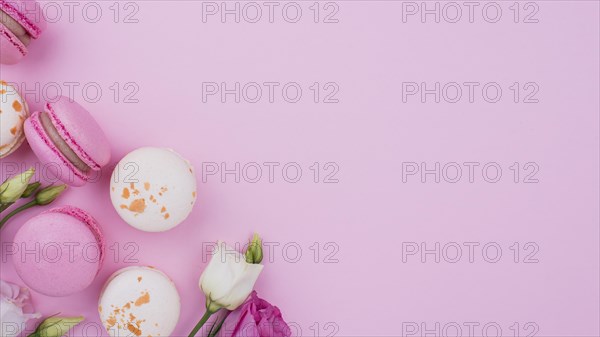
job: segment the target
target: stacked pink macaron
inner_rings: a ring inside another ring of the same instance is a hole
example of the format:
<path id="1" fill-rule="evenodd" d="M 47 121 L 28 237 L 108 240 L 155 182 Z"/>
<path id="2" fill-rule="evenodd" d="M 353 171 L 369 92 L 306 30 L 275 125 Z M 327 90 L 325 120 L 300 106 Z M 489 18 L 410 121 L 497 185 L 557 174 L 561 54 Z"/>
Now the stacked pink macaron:
<path id="1" fill-rule="evenodd" d="M 34 251 L 40 258 L 28 258 L 21 255 L 15 255 L 13 260 L 18 274 L 29 287 L 36 291 L 49 296 L 67 296 L 84 290 L 94 281 L 102 265 L 105 250 L 104 238 L 97 221 L 85 211 L 73 206 L 66 206 L 50 210 L 30 219 L 20 228 L 15 237 L 14 242 L 19 251 Z M 47 102 L 44 111 L 36 111 L 25 120 L 23 128 L 28 142 L 42 164 L 59 179 L 72 186 L 82 186 L 110 160 L 110 146 L 100 126 L 88 111 L 82 106 L 66 97 L 60 97 L 54 102 Z M 54 256 L 44 256 L 47 247 L 52 247 Z"/>
<path id="2" fill-rule="evenodd" d="M 85 211 L 73 206 L 65 206 L 47 211 L 27 221 L 17 232 L 14 241 L 20 251 L 39 251 L 40 247 L 53 247 L 57 252 L 52 256 L 42 256 L 38 259 L 25 258 L 21 255 L 15 255 L 13 260 L 18 274 L 29 287 L 36 291 L 49 296 L 67 296 L 83 290 L 93 283 L 101 267 L 104 257 L 104 238 L 97 221 Z M 110 146 L 100 126 L 88 111 L 82 106 L 66 97 L 60 97 L 54 102 L 47 102 L 44 111 L 35 111 L 24 122 L 25 135 L 33 151 L 41 162 L 59 179 L 72 186 L 82 186 L 110 160 Z"/>
<path id="3" fill-rule="evenodd" d="M 72 186 L 82 186 L 92 177 L 100 171 L 102 167 L 110 161 L 110 146 L 104 133 L 98 124 L 88 111 L 80 105 L 66 97 L 60 97 L 55 103 L 47 103 L 45 111 L 34 112 L 25 122 L 24 128 L 27 139 L 33 151 L 43 163 L 51 163 L 55 165 L 49 165 L 49 170 L 59 179 Z"/>
<path id="4" fill-rule="evenodd" d="M 28 47 L 32 39 L 37 39 L 46 27 L 46 22 L 42 13 L 42 9 L 36 1 L 32 0 L 0 0 L 0 63 L 7 64 L 15 64 L 21 61 L 28 53 Z"/>

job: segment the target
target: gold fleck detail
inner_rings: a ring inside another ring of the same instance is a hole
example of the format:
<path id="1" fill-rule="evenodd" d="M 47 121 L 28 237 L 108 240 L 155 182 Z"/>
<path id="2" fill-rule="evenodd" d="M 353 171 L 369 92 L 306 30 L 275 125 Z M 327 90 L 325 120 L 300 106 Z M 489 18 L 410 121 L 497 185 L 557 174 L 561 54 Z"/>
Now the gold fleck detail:
<path id="1" fill-rule="evenodd" d="M 22 111 L 22 105 L 16 100 L 15 100 L 12 105 L 12 107 L 13 107 L 15 111 L 20 112 Z"/>
<path id="2" fill-rule="evenodd" d="M 150 296 L 148 292 L 145 292 L 143 295 L 138 298 L 135 302 L 135 306 L 140 306 L 146 304 L 150 302 Z"/>
<path id="3" fill-rule="evenodd" d="M 106 322 L 106 325 L 108 329 L 112 328 L 117 322 L 116 323 L 116 318 L 114 317 L 109 317 Z"/>
<path id="4" fill-rule="evenodd" d="M 140 329 L 134 326 L 130 323 L 128 323 L 127 328 L 130 332 L 131 332 L 136 336 L 140 336 L 142 333 Z"/>
<path id="5" fill-rule="evenodd" d="M 145 210 L 146 206 L 145 199 L 135 199 L 135 200 L 131 202 L 128 209 L 133 212 L 139 213 L 143 213 Z"/>

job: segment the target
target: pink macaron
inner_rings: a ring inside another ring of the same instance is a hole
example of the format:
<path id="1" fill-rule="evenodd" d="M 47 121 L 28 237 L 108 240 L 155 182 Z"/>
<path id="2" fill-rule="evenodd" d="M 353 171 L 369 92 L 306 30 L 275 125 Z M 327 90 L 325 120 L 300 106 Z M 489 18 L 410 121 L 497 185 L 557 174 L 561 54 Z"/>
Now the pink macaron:
<path id="1" fill-rule="evenodd" d="M 83 186 L 93 177 L 97 176 L 103 166 L 110 162 L 110 145 L 100 126 L 88 111 L 80 105 L 66 97 L 60 97 L 55 103 L 47 103 L 45 111 L 34 112 L 24 123 L 24 129 L 26 137 L 32 149 L 42 163 L 46 165 L 49 171 L 62 181 L 72 186 Z"/>
<path id="2" fill-rule="evenodd" d="M 101 267 L 105 253 L 103 235 L 96 220 L 86 212 L 78 208 L 70 206 L 65 206 L 46 211 L 28 220 L 18 231 L 14 238 L 13 259 L 17 273 L 30 288 L 45 295 L 57 297 L 70 295 L 84 290 L 93 282 Z"/>
<path id="3" fill-rule="evenodd" d="M 15 64 L 21 61 L 28 53 L 28 47 L 32 39 L 37 39 L 46 27 L 46 21 L 43 15 L 40 5 L 34 0 L 0 0 L 0 63 L 5 64 Z"/>

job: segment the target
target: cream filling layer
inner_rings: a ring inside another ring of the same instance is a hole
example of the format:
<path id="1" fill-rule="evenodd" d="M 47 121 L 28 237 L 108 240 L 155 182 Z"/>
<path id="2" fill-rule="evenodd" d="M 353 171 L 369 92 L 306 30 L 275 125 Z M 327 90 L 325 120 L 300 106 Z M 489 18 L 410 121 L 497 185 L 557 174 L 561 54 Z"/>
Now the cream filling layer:
<path id="1" fill-rule="evenodd" d="M 67 160 L 77 168 L 80 172 L 88 173 L 91 169 L 70 147 L 64 139 L 60 135 L 50 119 L 47 112 L 40 112 L 40 121 L 43 128 L 49 138 L 56 147 Z"/>
<path id="2" fill-rule="evenodd" d="M 0 23 L 6 27 L 26 46 L 30 45 L 31 37 L 24 27 L 4 11 L 0 10 Z"/>

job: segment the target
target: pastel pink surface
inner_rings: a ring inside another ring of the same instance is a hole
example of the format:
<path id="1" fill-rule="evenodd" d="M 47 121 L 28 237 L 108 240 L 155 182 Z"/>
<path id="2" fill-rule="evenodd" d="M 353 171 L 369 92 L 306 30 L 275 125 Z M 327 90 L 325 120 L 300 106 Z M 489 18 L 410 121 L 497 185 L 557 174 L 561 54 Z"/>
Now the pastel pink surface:
<path id="1" fill-rule="evenodd" d="M 32 150 L 44 165 L 44 169 L 48 171 L 52 176 L 72 186 L 80 187 L 87 184 L 88 176 L 78 171 L 76 167 L 67 160 L 60 152 L 45 133 L 42 126 L 39 118 L 40 112 L 34 112 L 24 123 L 24 131 L 28 142 Z"/>
<path id="2" fill-rule="evenodd" d="M 13 258 L 16 270 L 23 282 L 36 291 L 51 296 L 67 296 L 81 291 L 88 287 L 94 280 L 102 264 L 103 254 L 103 239 L 98 225 L 94 219 L 85 212 L 79 209 L 67 206 L 42 213 L 26 222 L 19 230 L 15 236 L 14 242 L 19 249 L 29 251 L 30 255 L 20 255 Z"/>
<path id="3" fill-rule="evenodd" d="M 279 16 L 270 24 L 266 8 L 260 23 L 235 23 L 231 13 L 223 24 L 219 13 L 202 22 L 203 1 L 140 1 L 132 8 L 122 8 L 115 24 L 113 1 L 99 1 L 104 14 L 97 23 L 90 23 L 77 10 L 73 21 L 66 14 L 50 26 L 37 46 L 46 52 L 32 53 L 17 67 L 2 67 L 2 77 L 20 82 L 33 93 L 28 96 L 32 110 L 41 110 L 56 86 L 90 109 L 114 146 L 113 158 L 96 183 L 66 191 L 56 204 L 74 204 L 91 211 L 104 226 L 107 250 L 106 263 L 91 288 L 66 298 L 50 298 L 33 292 L 36 308 L 44 314 L 86 315 L 87 321 L 72 332 L 76 336 L 106 336 L 97 317 L 97 299 L 104 282 L 117 269 L 138 264 L 155 266 L 171 276 L 181 293 L 182 313 L 174 336 L 187 336 L 204 309 L 204 300 L 197 283 L 208 261 L 209 244 L 219 239 L 243 246 L 254 231 L 271 244 L 265 252 L 265 268 L 255 287 L 260 297 L 279 307 L 296 336 L 401 336 L 403 322 L 425 322 L 427 328 L 458 321 L 468 336 L 464 322 L 477 322 L 477 337 L 486 323 L 500 323 L 504 336 L 515 336 L 515 322 L 519 323 L 520 337 L 529 334 L 522 327 L 532 321 L 540 328 L 536 336 L 599 336 L 599 154 L 598 1 L 537 1 L 539 23 L 514 23 L 513 1 L 495 2 L 504 8 L 500 23 L 487 23 L 479 15 L 471 25 L 466 8 L 460 23 L 421 22 L 419 14 L 402 23 L 403 1 L 337 1 L 339 23 L 314 23 L 313 1 L 297 2 L 303 9 L 302 21 L 290 24 Z M 171 147 L 193 163 L 199 184 L 197 204 L 185 223 L 166 233 L 143 233 L 123 223 L 112 207 L 108 187 L 113 165 L 128 152 L 143 146 Z M 435 83 L 500 82 L 505 93 L 499 103 L 486 103 L 481 97 L 469 104 L 466 89 L 459 103 L 421 103 L 419 96 L 402 103 L 403 81 Z M 500 183 L 486 183 L 480 173 L 471 184 L 465 169 L 460 183 L 421 181 L 418 175 L 402 182 L 402 163 L 469 162 L 501 162 L 504 174 Z M 231 94 L 223 104 L 218 93 L 202 103 L 202 82 L 251 83 L 301 83 L 304 95 L 299 103 L 288 103 L 279 96 L 270 104 L 266 87 L 259 103 L 235 102 Z M 480 249 L 472 264 L 465 249 L 459 263 L 435 262 L 431 253 L 424 264 L 418 254 L 402 262 L 402 242 L 426 242 L 431 250 L 436 242 L 500 243 L 504 251 L 500 263 L 484 262 Z M 257 184 L 229 173 L 222 182 L 220 164 L 233 171 L 236 163 L 300 163 L 303 173 L 300 183 L 287 183 L 278 169 L 272 184 L 265 166 Z M 538 104 L 515 104 L 509 85 L 531 81 L 539 84 Z M 540 167 L 537 184 L 514 183 L 510 165 L 535 161 Z M 4 177 L 15 172 L 15 163 L 25 167 L 39 162 L 24 145 L 0 165 Z M 313 83 L 337 83 L 339 103 L 314 103 Z M 0 235 L 1 244 L 10 244 L 17 229 L 34 214 L 25 212 L 9 222 Z M 0 266 L 3 279 L 21 284 L 10 258 Z M 538 263 L 521 263 L 532 250 L 522 250 L 527 242 L 539 244 Z M 329 161 L 338 164 L 337 183 L 322 183 L 334 169 L 322 170 Z M 215 163 L 220 171 L 208 176 L 202 165 Z M 519 264 L 514 262 L 513 242 L 520 242 Z M 314 183 L 314 162 L 320 163 L 319 183 Z M 169 48 L 157 48 L 157 41 L 168 41 Z M 94 88 L 97 84 L 103 91 L 96 101 Z M 424 1 L 431 9 L 435 2 Z M 45 178 L 38 164 L 38 175 Z"/>

